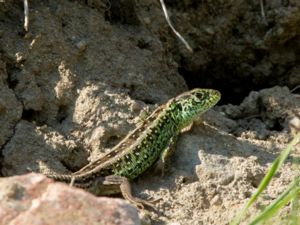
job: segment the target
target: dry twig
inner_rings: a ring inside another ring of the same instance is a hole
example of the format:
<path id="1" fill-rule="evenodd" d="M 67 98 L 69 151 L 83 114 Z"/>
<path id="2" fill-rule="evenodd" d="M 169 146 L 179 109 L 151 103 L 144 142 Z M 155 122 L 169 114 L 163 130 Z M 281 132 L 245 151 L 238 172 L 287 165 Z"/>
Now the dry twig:
<path id="1" fill-rule="evenodd" d="M 28 32 L 29 20 L 29 13 L 28 4 L 28 0 L 24 0 L 24 29 L 27 33 Z"/>
<path id="2" fill-rule="evenodd" d="M 170 20 L 169 17 L 165 4 L 163 0 L 160 0 L 161 5 L 163 10 L 164 15 L 168 24 L 172 30 L 175 34 L 186 47 L 190 52 L 193 52 L 193 50 L 186 40 L 182 37 L 180 33 L 175 29 Z"/>

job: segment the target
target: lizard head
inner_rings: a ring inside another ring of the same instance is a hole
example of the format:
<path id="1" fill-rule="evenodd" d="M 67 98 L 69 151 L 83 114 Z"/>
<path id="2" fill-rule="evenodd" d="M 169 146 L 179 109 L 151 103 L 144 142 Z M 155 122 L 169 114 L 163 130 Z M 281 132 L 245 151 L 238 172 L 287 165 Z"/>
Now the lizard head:
<path id="1" fill-rule="evenodd" d="M 185 126 L 191 122 L 200 115 L 212 107 L 220 100 L 221 96 L 220 92 L 216 90 L 210 89 L 201 89 L 197 88 L 182 94 L 173 99 L 170 103 L 170 107 L 174 113 L 172 118 L 177 119 L 181 126 Z"/>

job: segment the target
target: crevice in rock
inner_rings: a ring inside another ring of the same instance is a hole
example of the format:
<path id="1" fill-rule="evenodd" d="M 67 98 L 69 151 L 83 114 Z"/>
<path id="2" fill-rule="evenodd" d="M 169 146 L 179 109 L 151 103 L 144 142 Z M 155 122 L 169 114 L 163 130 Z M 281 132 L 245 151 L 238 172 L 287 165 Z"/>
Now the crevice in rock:
<path id="1" fill-rule="evenodd" d="M 64 105 L 60 105 L 58 110 L 57 119 L 58 122 L 61 123 L 68 117 L 68 106 Z"/>
<path id="2" fill-rule="evenodd" d="M 37 111 L 36 111 L 32 109 L 27 109 L 29 110 L 23 110 L 22 117 L 22 119 L 30 122 L 35 121 L 35 119 L 37 115 Z"/>
<path id="3" fill-rule="evenodd" d="M 140 24 L 140 22 L 136 13 L 135 6 L 135 1 L 131 0 L 122 0 L 120 1 L 110 1 L 110 7 L 105 12 L 105 20 L 110 22 L 113 24 L 119 24 L 136 25 Z"/>
<path id="4" fill-rule="evenodd" d="M 252 82 L 250 77 L 244 77 L 244 80 L 238 80 L 230 79 L 230 77 L 235 77 L 232 75 L 233 71 L 227 70 L 229 71 L 223 71 L 223 74 L 219 74 L 222 72 L 213 70 L 215 69 L 208 68 L 202 71 L 198 70 L 193 71 L 189 71 L 182 67 L 179 68 L 179 72 L 183 77 L 187 84 L 189 89 L 200 88 L 210 88 L 219 90 L 222 94 L 221 101 L 217 104 L 229 104 L 227 103 L 236 104 L 240 104 L 243 100 L 249 93 L 251 91 L 255 90 L 259 90 L 259 88 L 255 88 Z M 226 74 L 230 74 L 226 77 Z"/>
<path id="5" fill-rule="evenodd" d="M 13 78 L 12 74 L 19 73 L 21 69 L 17 67 L 17 66 L 13 59 L 10 58 L 4 54 L 1 54 L 1 59 L 5 62 L 6 66 L 7 79 L 6 80 L 7 84 L 10 89 L 14 90 L 18 83 L 18 80 L 15 78 Z"/>
<path id="6" fill-rule="evenodd" d="M 120 138 L 116 135 L 111 135 L 113 136 L 108 137 L 105 142 L 104 147 L 107 148 L 111 148 L 118 144 L 120 142 Z"/>
<path id="7" fill-rule="evenodd" d="M 277 118 L 274 122 L 272 128 L 271 126 L 272 131 L 276 131 L 280 132 L 284 130 L 284 126 L 281 124 L 284 124 L 284 120 L 280 118 Z"/>
<path id="8" fill-rule="evenodd" d="M 3 166 L 4 164 L 4 160 L 3 151 L 5 148 L 9 143 L 14 136 L 16 132 L 16 128 L 18 124 L 21 120 L 20 118 L 15 124 L 15 125 L 12 129 L 13 131 L 11 136 L 7 138 L 7 139 L 3 145 L 1 146 L 0 147 L 0 174 L 1 178 L 3 176 L 2 171 Z"/>

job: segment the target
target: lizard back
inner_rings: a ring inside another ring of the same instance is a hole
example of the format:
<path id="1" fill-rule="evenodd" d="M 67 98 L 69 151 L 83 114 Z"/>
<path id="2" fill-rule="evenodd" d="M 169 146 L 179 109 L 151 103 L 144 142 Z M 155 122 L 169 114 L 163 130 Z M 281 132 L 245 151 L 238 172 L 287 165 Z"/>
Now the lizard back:
<path id="1" fill-rule="evenodd" d="M 210 89 L 196 89 L 184 93 L 168 101 L 166 104 L 159 107 L 139 126 L 135 129 L 110 151 L 102 157 L 92 162 L 78 171 L 72 174 L 58 175 L 49 176 L 55 179 L 63 181 L 69 181 L 75 178 L 76 182 L 83 183 L 93 180 L 96 177 L 111 175 L 117 175 L 126 177 L 132 180 L 141 174 L 158 160 L 163 151 L 167 148 L 172 138 L 178 135 L 181 130 L 190 124 L 193 120 L 216 104 L 220 98 L 220 92 Z"/>

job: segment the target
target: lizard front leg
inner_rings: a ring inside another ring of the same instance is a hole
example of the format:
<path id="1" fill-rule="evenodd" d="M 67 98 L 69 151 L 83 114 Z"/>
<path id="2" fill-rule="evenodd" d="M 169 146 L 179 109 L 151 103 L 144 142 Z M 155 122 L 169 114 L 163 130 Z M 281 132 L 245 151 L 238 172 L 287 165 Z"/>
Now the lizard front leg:
<path id="1" fill-rule="evenodd" d="M 169 142 L 168 146 L 162 151 L 160 157 L 155 166 L 155 170 L 158 172 L 159 171 L 161 171 L 161 176 L 163 177 L 165 173 L 166 163 L 168 159 L 172 154 L 175 150 L 177 141 L 177 135 L 173 137 L 172 137 Z"/>

